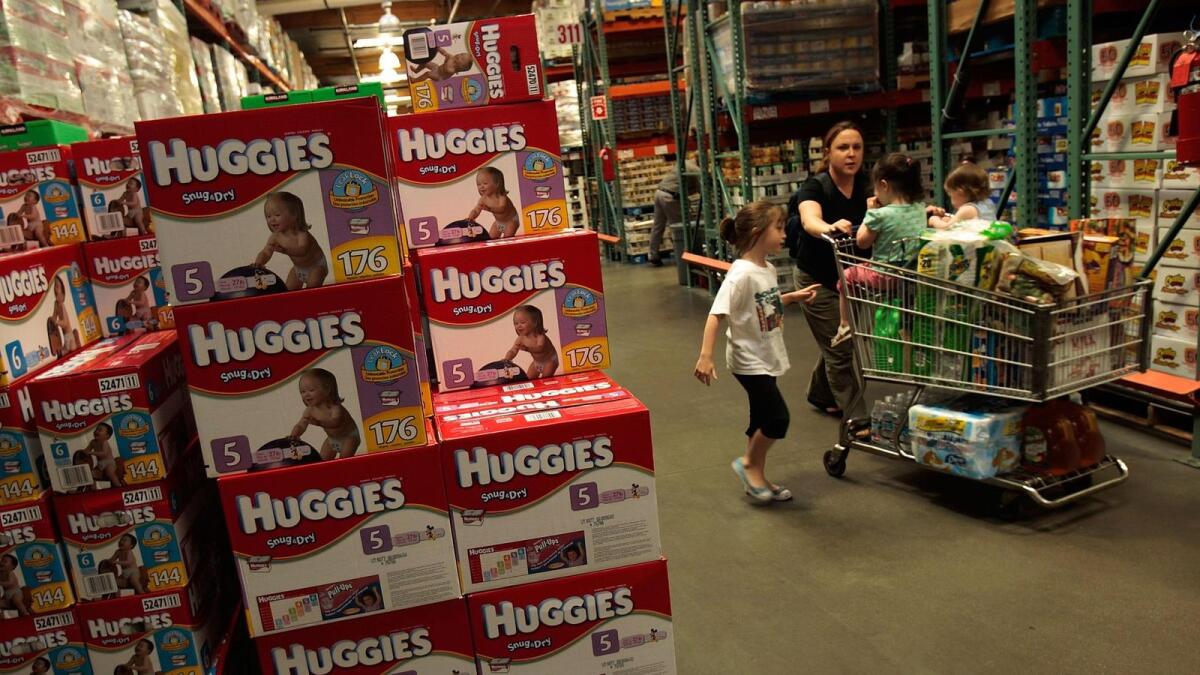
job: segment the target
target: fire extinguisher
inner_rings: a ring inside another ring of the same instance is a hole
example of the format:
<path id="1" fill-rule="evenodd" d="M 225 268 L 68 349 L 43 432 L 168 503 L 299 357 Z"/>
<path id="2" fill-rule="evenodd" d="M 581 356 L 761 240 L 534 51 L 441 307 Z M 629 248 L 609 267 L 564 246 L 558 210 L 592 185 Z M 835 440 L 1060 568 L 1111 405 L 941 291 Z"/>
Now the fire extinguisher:
<path id="1" fill-rule="evenodd" d="M 609 182 L 615 180 L 615 167 L 613 153 L 609 147 L 605 146 L 600 151 L 599 156 L 601 161 L 602 171 L 602 177 L 604 181 Z"/>
<path id="2" fill-rule="evenodd" d="M 1187 165 L 1200 165 L 1200 31 L 1190 30 L 1186 32 L 1187 41 L 1185 47 L 1175 55 L 1172 61 L 1170 85 L 1176 96 L 1176 107 L 1175 124 L 1177 133 L 1176 154 L 1176 162 Z"/>

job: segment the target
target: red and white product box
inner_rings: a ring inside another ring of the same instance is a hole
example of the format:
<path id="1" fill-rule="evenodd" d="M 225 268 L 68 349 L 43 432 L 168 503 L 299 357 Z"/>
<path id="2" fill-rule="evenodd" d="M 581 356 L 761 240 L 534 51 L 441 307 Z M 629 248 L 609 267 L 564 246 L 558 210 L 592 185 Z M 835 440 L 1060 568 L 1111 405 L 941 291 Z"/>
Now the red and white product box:
<path id="1" fill-rule="evenodd" d="M 416 285 L 417 274 L 412 265 L 406 262 L 404 266 L 402 275 L 408 312 L 413 331 L 414 358 L 417 371 L 421 397 L 421 407 L 426 416 L 430 415 L 433 410 L 430 376 L 430 359 L 423 312 L 420 311 L 420 294 Z"/>
<path id="2" fill-rule="evenodd" d="M 579 386 L 601 380 L 608 381 L 608 376 L 598 370 L 581 372 L 544 378 L 512 384 L 444 392 L 438 392 L 433 395 L 435 413 L 451 410 L 447 406 L 456 407 L 461 404 L 481 399 L 496 401 L 500 401 L 500 396 L 512 393 L 532 393 Z"/>
<path id="3" fill-rule="evenodd" d="M 173 332 L 156 332 L 137 337 L 108 338 L 34 378 L 30 384 L 39 434 L 48 465 L 51 485 L 55 492 L 67 493 L 141 484 L 163 479 L 195 438 L 195 424 L 183 378 L 183 363 L 177 338 Z"/>
<path id="4" fill-rule="evenodd" d="M 263 673 L 267 675 L 314 675 L 334 672 L 352 675 L 381 675 L 387 673 L 414 675 L 442 675 L 475 673 L 474 649 L 464 600 L 451 600 L 417 608 L 372 615 L 334 625 L 299 629 L 256 639 Z"/>
<path id="5" fill-rule="evenodd" d="M 439 423 L 443 471 L 464 592 L 469 593 L 657 559 L 661 548 L 659 533 L 649 412 L 638 400 L 629 399 L 527 414 Z"/>
<path id="6" fill-rule="evenodd" d="M 63 246 L 0 257 L 0 385 L 44 367 L 100 337 L 100 330 L 89 284 L 83 271 L 81 252 L 79 246 Z"/>
<path id="7" fill-rule="evenodd" d="M 48 486 L 45 463 L 34 417 L 34 404 L 28 390 L 28 383 L 33 376 L 27 375 L 7 384 L 0 384 L 0 507 L 36 500 Z"/>
<path id="8" fill-rule="evenodd" d="M 1154 285 L 1152 296 L 1156 302 L 1166 302 L 1191 306 L 1200 306 L 1200 271 L 1192 269 L 1162 265 L 1155 270 Z"/>
<path id="9" fill-rule="evenodd" d="M 1188 340 L 1195 344 L 1200 336 L 1200 308 L 1166 302 L 1156 302 L 1153 307 L 1154 315 L 1154 333 L 1158 335 Z"/>
<path id="10" fill-rule="evenodd" d="M 395 152 L 396 191 L 409 248 L 483 241 L 522 235 L 558 232 L 569 226 L 555 106 L 551 100 L 517 105 L 393 117 L 388 126 Z"/>
<path id="11" fill-rule="evenodd" d="M 1151 76 L 1122 80 L 1117 86 L 1105 109 L 1105 115 L 1127 115 L 1168 112 L 1174 110 L 1176 106 L 1174 93 L 1170 86 L 1169 77 L 1165 72 Z M 1092 84 L 1091 98 L 1093 107 L 1097 104 L 1108 83 L 1104 81 L 1097 81 Z"/>
<path id="12" fill-rule="evenodd" d="M 224 303 L 175 308 L 193 406 L 200 424 L 201 445 L 210 476 L 324 461 L 424 445 L 427 439 L 404 284 L 400 276 L 318 289 L 272 298 L 251 298 Z"/>
<path id="13" fill-rule="evenodd" d="M 435 477 L 439 471 L 437 445 L 398 452 L 357 457 L 329 465 L 315 465 L 225 477 L 218 482 L 252 636 L 291 630 L 391 610 L 418 606 L 460 597 L 444 487 Z"/>
<path id="14" fill-rule="evenodd" d="M 1125 188 L 1141 190 L 1153 190 L 1159 188 L 1162 175 L 1162 168 L 1160 160 L 1145 159 L 1135 160 L 1094 160 L 1091 164 L 1092 187 L 1115 188 Z"/>
<path id="15" fill-rule="evenodd" d="M 173 314 L 169 305 L 165 282 L 162 277 L 159 261 L 157 241 L 153 234 L 140 237 L 127 237 L 86 243 L 83 247 L 86 273 L 91 284 L 97 312 L 105 337 L 174 328 Z"/>
<path id="16" fill-rule="evenodd" d="M 0 582 L 0 618 L 4 619 L 62 611 L 74 604 L 74 595 L 67 579 L 66 556 L 54 530 L 48 494 L 34 503 L 0 507 L 0 568 L 3 572 Z"/>
<path id="17" fill-rule="evenodd" d="M 1151 336 L 1150 349 L 1150 369 L 1182 377 L 1193 381 L 1198 378 L 1197 363 L 1197 345 L 1195 340 L 1166 336 L 1157 333 Z"/>
<path id="18" fill-rule="evenodd" d="M 81 605 L 77 611 L 94 672 L 98 675 L 112 673 L 152 673 L 164 675 L 198 675 L 207 672 L 208 663 L 222 636 L 229 616 L 218 600 L 219 592 L 214 581 L 203 585 L 191 584 L 187 587 L 141 596 L 120 598 Z"/>
<path id="19" fill-rule="evenodd" d="M 480 674 L 505 673 L 524 675 L 560 675 L 564 673 L 637 673 L 647 675 L 672 675 L 676 673 L 674 637 L 666 560 L 660 560 L 539 583 L 528 584 L 467 596 Z"/>
<path id="20" fill-rule="evenodd" d="M 1164 160 L 1164 165 L 1161 184 L 1164 189 L 1177 190 L 1186 190 L 1200 187 L 1200 167 L 1192 166 L 1184 166 L 1174 159 Z"/>
<path id="21" fill-rule="evenodd" d="M 1169 265 L 1194 269 L 1200 269 L 1200 229 L 1190 229 L 1186 228 L 1179 231 L 1178 235 L 1170 240 L 1161 260 Z M 1166 239 L 1170 231 L 1168 227 L 1160 227 L 1158 233 L 1158 238 L 1160 242 Z"/>
<path id="22" fill-rule="evenodd" d="M 253 296 L 399 274 L 402 260 L 396 226 L 382 115 L 376 99 L 355 99 L 138 122 L 136 126 L 163 269 L 172 302 L 178 305 Z"/>
<path id="23" fill-rule="evenodd" d="M 439 425 L 454 422 L 503 415 L 514 415 L 549 410 L 554 410 L 633 397 L 631 393 L 605 376 L 588 382 L 554 388 L 543 388 L 539 390 L 507 392 L 497 392 L 496 396 L 440 405 L 435 414 L 435 420 Z"/>
<path id="24" fill-rule="evenodd" d="M 81 208 L 90 239 L 96 239 L 153 234 L 153 227 L 138 148 L 138 138 L 133 136 L 94 140 L 71 144 L 81 198 Z"/>
<path id="25" fill-rule="evenodd" d="M 79 622 L 74 611 L 66 611 L 56 614 L 21 617 L 0 621 L 0 673 L 66 675 L 92 675 L 93 671 Z"/>
<path id="26" fill-rule="evenodd" d="M 4 217 L 0 225 L 0 252 L 80 243 L 86 240 L 86 232 L 81 219 L 70 172 L 71 150 L 69 146 L 48 146 L 0 153 L 0 216 Z"/>
<path id="27" fill-rule="evenodd" d="M 1161 228 L 1171 227 L 1182 212 L 1184 206 L 1194 193 L 1194 190 L 1165 190 L 1158 191 L 1157 212 L 1157 225 Z M 1189 230 L 1194 229 L 1200 229 L 1200 208 L 1185 221 L 1184 228 Z"/>
<path id="28" fill-rule="evenodd" d="M 537 100 L 543 97 L 540 55 L 534 15 L 520 15 L 410 29 L 404 33 L 404 55 L 413 109 L 417 114 L 441 110 Z"/>
<path id="29" fill-rule="evenodd" d="M 441 391 L 515 383 L 569 373 L 607 368 L 611 362 L 596 233 L 589 231 L 572 231 L 561 234 L 419 250 L 415 253 L 423 302 L 430 326 L 430 339 L 435 360 L 435 373 Z"/>
<path id="30" fill-rule="evenodd" d="M 203 512 L 214 506 L 203 479 L 198 452 L 193 449 L 171 472 L 167 480 L 94 492 L 56 496 L 55 501 L 57 521 L 71 564 L 73 581 L 82 601 L 93 601 L 131 595 L 143 595 L 185 586 L 200 557 L 197 548 L 200 543 L 194 536 L 196 522 Z"/>

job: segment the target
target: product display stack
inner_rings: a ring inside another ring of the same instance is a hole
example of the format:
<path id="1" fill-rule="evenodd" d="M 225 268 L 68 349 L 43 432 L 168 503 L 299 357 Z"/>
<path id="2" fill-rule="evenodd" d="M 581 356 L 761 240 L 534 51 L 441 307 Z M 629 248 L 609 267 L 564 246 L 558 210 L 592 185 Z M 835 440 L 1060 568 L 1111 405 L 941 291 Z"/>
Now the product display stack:
<path id="1" fill-rule="evenodd" d="M 1171 159 L 1116 159 L 1092 162 L 1091 212 L 1093 216 L 1132 219 L 1137 226 L 1136 262 L 1146 262 L 1200 183 L 1200 169 L 1184 166 Z M 1176 139 L 1171 135 L 1170 120 L 1176 104 L 1169 73 L 1170 58 L 1183 44 L 1183 35 L 1171 33 L 1145 36 L 1117 86 L 1092 139 L 1092 148 L 1101 151 L 1153 151 L 1174 149 Z M 1192 214 L 1177 237 L 1170 242 L 1155 272 L 1153 330 L 1149 368 L 1193 380 L 1196 372 L 1197 314 L 1200 303 L 1200 214 Z M 1118 55 L 1126 48 L 1127 40 L 1093 46 L 1092 95 L 1096 102 L 1113 76 Z"/>

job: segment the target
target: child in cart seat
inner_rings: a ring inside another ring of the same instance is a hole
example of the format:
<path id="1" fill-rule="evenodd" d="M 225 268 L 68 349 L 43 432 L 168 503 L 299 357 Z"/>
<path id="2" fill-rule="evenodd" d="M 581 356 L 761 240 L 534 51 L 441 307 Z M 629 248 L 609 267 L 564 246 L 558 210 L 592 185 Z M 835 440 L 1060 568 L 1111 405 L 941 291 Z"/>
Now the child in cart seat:
<path id="1" fill-rule="evenodd" d="M 935 205 L 928 206 L 926 210 L 929 217 L 928 223 L 930 227 L 941 229 L 947 228 L 959 222 L 976 219 L 993 220 L 997 217 L 996 208 L 989 196 L 990 188 L 987 173 L 973 162 L 965 161 L 947 175 L 943 186 L 954 210 L 951 215 L 944 209 Z"/>
<path id="2" fill-rule="evenodd" d="M 729 368 L 747 393 L 750 406 L 750 422 L 745 432 L 748 438 L 745 454 L 732 461 L 732 469 L 741 481 L 745 493 L 759 503 L 790 500 L 793 494 L 785 487 L 770 482 L 764 475 L 766 456 L 773 443 L 785 436 L 790 420 L 788 409 L 775 380 L 790 368 L 783 336 L 783 307 L 796 302 L 810 303 L 817 295 L 818 284 L 788 293 L 780 293 L 775 267 L 767 261 L 767 256 L 781 251 L 785 242 L 785 209 L 766 201 L 756 201 L 741 209 L 734 219 L 726 218 L 721 225 L 720 236 L 739 251 L 740 257 L 730 268 L 712 305 L 704 330 L 701 352 L 693 375 L 707 386 L 717 379 L 712 355 L 722 317 L 728 320 L 726 357 Z"/>
<path id="3" fill-rule="evenodd" d="M 879 162 L 872 171 L 875 195 L 868 199 L 866 215 L 856 234 L 856 243 L 860 248 L 872 250 L 872 260 L 899 266 L 906 266 L 917 251 L 916 241 L 927 227 L 926 208 L 922 202 L 925 192 L 921 178 L 921 168 L 919 163 L 903 153 L 891 153 Z M 874 288 L 883 286 L 884 281 L 879 273 L 863 265 L 854 265 L 844 270 L 844 282 L 850 286 L 863 285 Z M 842 287 L 840 300 L 841 322 L 838 331 L 831 340 L 831 345 L 837 345 L 851 338 L 853 334 L 846 299 L 847 288 Z"/>

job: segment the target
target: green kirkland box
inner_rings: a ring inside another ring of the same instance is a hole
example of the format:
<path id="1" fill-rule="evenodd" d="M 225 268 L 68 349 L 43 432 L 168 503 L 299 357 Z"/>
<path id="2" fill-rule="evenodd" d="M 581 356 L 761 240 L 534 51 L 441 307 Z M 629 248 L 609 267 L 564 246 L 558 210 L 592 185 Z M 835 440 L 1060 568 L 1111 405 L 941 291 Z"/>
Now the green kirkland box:
<path id="1" fill-rule="evenodd" d="M 313 102 L 312 92 L 307 90 L 296 90 L 283 93 L 277 93 L 242 97 L 241 102 L 242 110 L 256 109 L 274 106 L 300 104 Z"/>
<path id="2" fill-rule="evenodd" d="M 87 130 L 79 126 L 53 120 L 35 120 L 19 124 L 0 126 L 0 150 L 15 150 L 27 148 L 57 145 L 66 145 L 90 139 Z"/>
<path id="3" fill-rule="evenodd" d="M 311 91 L 313 101 L 325 101 L 345 98 L 373 96 L 379 100 L 380 104 L 384 106 L 384 96 L 382 84 L 377 82 L 369 82 L 350 85 L 323 87 Z"/>

